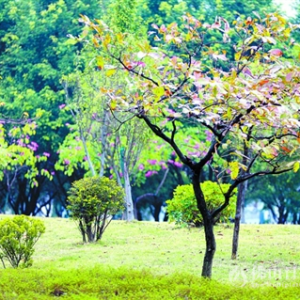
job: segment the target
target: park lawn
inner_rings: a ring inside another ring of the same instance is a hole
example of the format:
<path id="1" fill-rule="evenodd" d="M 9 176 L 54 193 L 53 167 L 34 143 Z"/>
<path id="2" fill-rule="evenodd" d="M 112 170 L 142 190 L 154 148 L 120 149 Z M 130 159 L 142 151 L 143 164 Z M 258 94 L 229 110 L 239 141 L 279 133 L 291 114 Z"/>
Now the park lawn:
<path id="1" fill-rule="evenodd" d="M 300 299 L 300 227 L 289 225 L 241 225 L 239 257 L 236 261 L 230 260 L 232 232 L 232 225 L 220 225 L 215 227 L 217 242 L 217 250 L 214 261 L 213 280 L 205 280 L 200 278 L 202 262 L 205 249 L 205 243 L 203 229 L 178 229 L 175 225 L 166 223 L 112 221 L 100 242 L 92 244 L 83 244 L 75 222 L 70 219 L 49 218 L 45 219 L 46 231 L 35 246 L 34 265 L 28 269 L 14 270 L 10 268 L 0 270 L 0 299 L 55 299 L 59 297 L 66 299 L 205 299 Z"/>

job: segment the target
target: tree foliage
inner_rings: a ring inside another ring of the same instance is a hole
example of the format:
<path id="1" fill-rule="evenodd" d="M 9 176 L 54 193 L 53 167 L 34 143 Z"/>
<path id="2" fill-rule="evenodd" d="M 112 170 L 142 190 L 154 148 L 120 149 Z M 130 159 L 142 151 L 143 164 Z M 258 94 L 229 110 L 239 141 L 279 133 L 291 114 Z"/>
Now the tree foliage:
<path id="1" fill-rule="evenodd" d="M 42 221 L 38 219 L 36 219 L 22 215 L 18 216 L 10 217 L 4 219 L 0 221 L 0 258 L 5 268 L 5 263 L 6 259 L 14 268 L 20 267 L 24 268 L 28 267 L 32 265 L 32 260 L 31 258 L 34 252 L 34 245 L 38 240 L 41 235 L 45 232 L 45 227 Z"/>
<path id="2" fill-rule="evenodd" d="M 272 217 L 269 221 L 273 221 L 279 224 L 285 224 L 289 222 L 295 224 L 300 224 L 300 212 L 299 189 L 298 173 L 290 173 L 288 174 L 283 174 L 276 176 L 272 176 L 258 180 L 253 180 L 249 186 L 250 188 L 249 193 L 247 197 L 247 203 L 257 201 L 264 203 L 264 209 L 269 211 Z"/>
<path id="3" fill-rule="evenodd" d="M 180 225 L 186 225 L 193 224 L 198 227 L 199 226 L 203 226 L 203 218 L 198 209 L 192 185 L 191 184 L 187 185 L 178 186 L 175 190 L 173 199 L 166 201 L 167 205 L 167 209 L 169 220 L 174 222 Z M 222 184 L 218 185 L 216 182 L 206 181 L 202 183 L 203 194 L 206 200 L 208 210 L 211 212 L 222 204 L 224 200 L 223 193 L 226 193 L 231 184 Z M 214 223 L 224 222 L 228 222 L 229 218 L 233 218 L 235 208 L 236 194 L 233 194 L 230 199 L 230 203 L 219 215 L 215 217 Z"/>
<path id="4" fill-rule="evenodd" d="M 124 208 L 124 191 L 116 182 L 105 177 L 86 177 L 73 183 L 72 186 L 68 192 L 68 208 L 71 212 L 71 217 L 77 221 L 84 242 L 92 242 L 100 240 L 104 232 L 111 220 L 113 215 L 123 210 Z"/>
<path id="5" fill-rule="evenodd" d="M 203 276 L 210 277 L 216 245 L 213 230 L 214 218 L 220 214 L 228 205 L 235 189 L 239 184 L 254 177 L 282 173 L 294 169 L 299 165 L 297 151 L 299 147 L 299 110 L 300 106 L 299 83 L 300 66 L 284 58 L 284 45 L 288 45 L 291 31 L 299 27 L 289 23 L 277 13 L 263 16 L 256 14 L 254 18 L 242 18 L 234 22 L 233 28 L 225 18 L 218 17 L 213 24 L 204 24 L 199 20 L 188 14 L 183 17 L 184 25 L 180 27 L 175 23 L 160 26 L 154 25 L 152 34 L 157 42 L 156 48 L 144 41 L 139 44 L 139 51 L 130 45 L 123 33 L 114 33 L 107 25 L 100 21 L 93 22 L 86 16 L 81 17 L 86 26 L 94 31 L 93 39 L 89 43 L 94 47 L 97 57 L 103 61 L 103 73 L 112 64 L 127 75 L 127 83 L 120 87 L 101 90 L 104 95 L 109 95 L 108 105 L 112 111 L 124 111 L 144 121 L 154 134 L 169 144 L 181 161 L 191 170 L 193 187 L 199 210 L 203 218 L 207 245 L 202 272 Z M 207 149 L 194 158 L 181 147 L 185 143 L 176 137 L 181 128 L 176 126 L 179 118 L 188 119 L 196 126 L 208 131 L 209 135 Z M 229 181 L 230 187 L 223 193 L 224 202 L 211 212 L 208 207 L 199 178 L 206 165 L 211 168 L 217 181 Z M 218 41 L 218 47 L 205 37 L 214 31 Z M 234 55 L 228 58 L 225 51 L 229 45 L 234 51 Z M 226 61 L 227 69 L 215 63 L 219 61 Z M 244 145 L 249 149 L 248 155 L 243 154 Z M 171 48 L 179 49 L 176 56 Z"/>

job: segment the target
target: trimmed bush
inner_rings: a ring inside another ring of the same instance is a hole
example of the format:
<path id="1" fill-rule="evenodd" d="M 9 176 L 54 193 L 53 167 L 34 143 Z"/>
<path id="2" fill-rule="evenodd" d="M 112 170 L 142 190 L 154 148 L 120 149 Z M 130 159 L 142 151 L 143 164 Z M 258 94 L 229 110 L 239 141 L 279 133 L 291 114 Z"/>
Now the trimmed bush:
<path id="1" fill-rule="evenodd" d="M 111 221 L 113 215 L 125 209 L 124 202 L 124 191 L 116 182 L 105 177 L 88 177 L 74 182 L 68 193 L 68 209 L 70 210 L 72 218 L 78 221 L 78 226 L 83 238 L 83 242 L 92 242 L 100 240 L 105 230 Z"/>
<path id="2" fill-rule="evenodd" d="M 195 198 L 192 184 L 186 185 L 178 186 L 175 190 L 173 200 L 166 200 L 167 206 L 167 210 L 169 217 L 170 221 L 180 225 L 186 225 L 193 224 L 198 227 L 202 225 L 203 221 L 202 217 L 197 207 L 196 199 Z M 222 193 L 218 184 L 210 181 L 203 182 L 201 185 L 206 201 L 209 210 L 211 211 L 220 206 L 224 201 L 224 197 Z M 215 223 L 220 222 L 227 222 L 229 218 L 234 216 L 235 210 L 236 195 L 231 197 L 229 205 L 222 212 L 215 220 Z M 227 191 L 230 185 L 228 184 L 220 184 L 220 185 L 224 193 Z"/>
<path id="3" fill-rule="evenodd" d="M 34 252 L 34 245 L 38 240 L 41 234 L 45 232 L 45 227 L 42 221 L 28 216 L 20 215 L 21 216 L 8 217 L 0 221 L 0 258 L 4 267 L 5 267 L 5 262 L 6 260 L 11 264 L 13 268 L 21 267 L 25 268 L 32 265 L 32 260 L 31 258 Z"/>

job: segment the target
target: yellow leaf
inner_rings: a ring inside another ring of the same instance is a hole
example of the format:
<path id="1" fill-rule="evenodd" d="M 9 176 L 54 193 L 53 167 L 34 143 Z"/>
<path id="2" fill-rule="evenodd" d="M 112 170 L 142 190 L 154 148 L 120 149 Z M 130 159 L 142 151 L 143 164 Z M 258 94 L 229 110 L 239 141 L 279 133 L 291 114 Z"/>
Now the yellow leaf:
<path id="1" fill-rule="evenodd" d="M 230 175 L 232 180 L 236 179 L 238 177 L 239 171 L 239 163 L 236 161 L 232 162 L 229 163 L 229 168 L 231 172 Z"/>
<path id="2" fill-rule="evenodd" d="M 104 66 L 104 61 L 103 57 L 97 56 L 96 59 L 97 65 L 100 70 L 102 70 Z"/>
<path id="3" fill-rule="evenodd" d="M 108 35 L 106 35 L 104 39 L 103 44 L 106 48 L 107 46 L 111 41 L 111 37 Z"/>
<path id="4" fill-rule="evenodd" d="M 114 69 L 111 69 L 107 70 L 105 74 L 106 74 L 107 77 L 109 77 L 115 74 L 116 72 L 116 70 Z"/>
<path id="5" fill-rule="evenodd" d="M 295 162 L 293 166 L 293 170 L 295 173 L 299 170 L 300 164 L 298 161 L 296 162 Z"/>

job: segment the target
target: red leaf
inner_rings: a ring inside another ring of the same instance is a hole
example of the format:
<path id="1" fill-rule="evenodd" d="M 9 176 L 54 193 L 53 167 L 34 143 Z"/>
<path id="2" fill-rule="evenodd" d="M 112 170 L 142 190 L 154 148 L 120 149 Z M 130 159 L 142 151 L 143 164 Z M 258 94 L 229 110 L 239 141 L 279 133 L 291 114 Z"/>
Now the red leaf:
<path id="1" fill-rule="evenodd" d="M 279 49 L 271 49 L 269 52 L 271 55 L 280 57 L 281 56 L 283 55 L 283 51 Z"/>
<path id="2" fill-rule="evenodd" d="M 282 150 L 287 153 L 290 153 L 292 151 L 290 149 L 284 146 L 281 146 Z"/>

